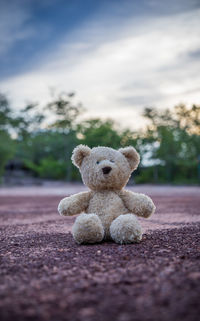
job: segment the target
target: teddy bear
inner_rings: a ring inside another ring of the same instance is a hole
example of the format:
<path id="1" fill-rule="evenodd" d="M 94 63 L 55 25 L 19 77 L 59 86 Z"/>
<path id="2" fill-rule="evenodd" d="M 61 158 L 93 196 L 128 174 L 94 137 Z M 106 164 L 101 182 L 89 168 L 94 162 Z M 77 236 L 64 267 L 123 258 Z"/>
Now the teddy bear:
<path id="1" fill-rule="evenodd" d="M 78 244 L 91 243 L 96 243 L 105 240 L 111 240 L 119 244 L 136 243 L 142 239 L 142 232 L 140 224 L 137 217 L 148 218 L 155 210 L 155 206 L 152 200 L 146 195 L 132 192 L 124 188 L 128 181 L 132 172 L 136 169 L 140 161 L 140 157 L 134 147 L 130 146 L 116 150 L 112 148 L 100 146 L 92 148 L 92 149 L 85 145 L 79 145 L 73 150 L 72 157 L 72 161 L 75 166 L 79 168 L 84 183 L 89 189 L 89 191 L 79 193 L 65 198 L 61 200 L 58 206 L 58 212 L 64 216 L 80 214 L 76 219 L 72 229 L 72 233 L 75 240 Z"/>

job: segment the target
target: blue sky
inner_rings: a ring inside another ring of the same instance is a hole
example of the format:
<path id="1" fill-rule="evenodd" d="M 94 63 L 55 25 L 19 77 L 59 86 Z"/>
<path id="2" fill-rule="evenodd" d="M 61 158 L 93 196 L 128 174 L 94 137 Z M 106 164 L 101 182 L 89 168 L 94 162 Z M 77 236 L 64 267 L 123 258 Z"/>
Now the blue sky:
<path id="1" fill-rule="evenodd" d="M 42 0 L 0 0 L 0 90 L 8 95 L 12 102 L 13 106 L 19 107 L 28 101 L 32 101 L 45 103 L 49 98 L 50 87 L 57 92 L 64 91 L 76 91 L 78 100 L 88 109 L 85 117 L 111 117 L 126 126 L 136 127 L 142 125 L 142 120 L 139 116 L 144 106 L 170 107 L 181 102 L 189 104 L 200 103 L 200 0 L 170 0 L 166 1 L 154 0 L 83 0 Z"/>

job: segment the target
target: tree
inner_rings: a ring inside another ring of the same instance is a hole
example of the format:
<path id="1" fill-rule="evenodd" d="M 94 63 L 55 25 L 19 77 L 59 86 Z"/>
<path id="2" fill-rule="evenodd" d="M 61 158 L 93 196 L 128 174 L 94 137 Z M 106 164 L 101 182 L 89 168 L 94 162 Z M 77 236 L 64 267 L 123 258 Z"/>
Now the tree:
<path id="1" fill-rule="evenodd" d="M 80 141 L 80 143 L 85 144 L 92 148 L 93 147 L 101 145 L 116 148 L 120 147 L 120 140 L 121 138 L 119 134 L 115 128 L 114 130 L 114 122 L 110 120 L 105 121 L 98 119 L 91 119 L 85 121 L 78 125 L 77 131 L 77 135 Z"/>
<path id="2" fill-rule="evenodd" d="M 179 128 L 180 128 L 186 131 L 188 134 L 193 135 L 193 134 L 199 136 L 200 134 L 200 106 L 196 105 L 192 105 L 192 107 L 191 108 L 187 108 L 184 104 L 180 104 L 176 106 L 175 107 L 175 114 L 176 120 L 178 124 Z"/>
<path id="3" fill-rule="evenodd" d="M 51 113 L 51 115 L 54 115 L 55 119 L 56 120 L 51 121 L 49 125 L 50 128 L 55 128 L 63 132 L 69 131 L 75 129 L 76 121 L 77 119 L 83 111 L 83 107 L 80 103 L 76 104 L 73 103 L 73 97 L 76 95 L 73 93 L 61 93 L 49 103 L 46 105 L 45 110 Z"/>
<path id="4" fill-rule="evenodd" d="M 4 171 L 5 166 L 8 160 L 14 155 L 15 149 L 15 145 L 13 140 L 10 135 L 10 133 L 14 120 L 10 106 L 9 102 L 5 95 L 1 94 L 0 95 L 0 179 Z"/>
<path id="5" fill-rule="evenodd" d="M 152 148 L 152 153 L 151 158 L 155 160 L 160 160 L 165 167 L 166 181 L 172 181 L 176 179 L 191 177 L 190 173 L 194 173 L 194 167 L 197 166 L 197 159 L 200 152 L 200 138 L 199 133 L 200 111 L 200 107 L 194 105 L 190 108 L 188 108 L 183 104 L 176 106 L 174 110 L 167 109 L 160 112 L 154 108 L 146 108 L 143 115 L 150 121 L 146 129 L 144 137 L 145 137 L 144 142 L 147 144 L 151 144 Z M 185 175 L 183 172 L 183 167 L 185 171 Z"/>
<path id="6" fill-rule="evenodd" d="M 71 156 L 73 148 L 77 145 L 76 128 L 77 117 L 81 114 L 82 110 L 81 105 L 72 103 L 72 100 L 75 94 L 67 94 L 63 93 L 53 98 L 53 100 L 43 107 L 38 108 L 37 104 L 30 104 L 20 112 L 20 125 L 18 129 L 18 147 L 16 157 L 21 159 L 25 164 L 29 168 L 37 175 L 41 177 L 60 179 L 65 177 L 68 181 L 77 176 L 77 174 L 74 170 L 71 163 Z M 55 165 L 55 171 L 51 170 Z"/>
<path id="7" fill-rule="evenodd" d="M 48 178 L 62 179 L 66 178 L 69 182 L 75 174 L 72 169 L 71 160 L 71 156 L 73 148 L 77 145 L 78 142 L 76 137 L 76 133 L 73 131 L 66 133 L 60 133 L 59 131 L 52 129 L 45 129 L 36 132 L 31 135 L 28 140 L 20 142 L 16 156 L 22 158 L 27 167 L 34 171 L 38 176 Z M 52 168 L 54 163 L 56 170 L 51 172 L 50 168 Z"/>

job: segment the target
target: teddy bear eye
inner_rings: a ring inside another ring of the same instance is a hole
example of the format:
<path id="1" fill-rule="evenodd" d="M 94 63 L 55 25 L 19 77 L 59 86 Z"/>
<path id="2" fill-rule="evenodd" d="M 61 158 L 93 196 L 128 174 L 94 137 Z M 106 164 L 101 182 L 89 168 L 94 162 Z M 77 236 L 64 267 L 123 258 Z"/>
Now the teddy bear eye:
<path id="1" fill-rule="evenodd" d="M 114 160 L 110 160 L 110 162 L 114 163 Z"/>
<path id="2" fill-rule="evenodd" d="M 96 164 L 99 164 L 100 162 L 101 161 L 97 161 Z"/>

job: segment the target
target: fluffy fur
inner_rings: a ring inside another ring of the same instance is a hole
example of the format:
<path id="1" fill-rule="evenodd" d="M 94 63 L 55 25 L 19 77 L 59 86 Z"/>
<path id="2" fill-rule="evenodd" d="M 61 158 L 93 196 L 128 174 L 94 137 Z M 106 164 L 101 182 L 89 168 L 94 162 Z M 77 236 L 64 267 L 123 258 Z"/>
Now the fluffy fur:
<path id="1" fill-rule="evenodd" d="M 155 207 L 151 199 L 147 195 L 130 192 L 124 189 L 133 170 L 137 168 L 140 159 L 139 155 L 134 148 L 130 146 L 116 150 L 106 147 L 96 147 L 91 149 L 87 146 L 83 145 L 79 145 L 73 150 L 72 159 L 73 164 L 79 168 L 84 184 L 90 188 L 90 191 L 79 193 L 63 199 L 59 204 L 58 210 L 61 215 L 74 215 L 85 212 L 77 217 L 72 229 L 72 233 L 75 240 L 78 244 L 87 243 L 93 243 L 100 242 L 104 239 L 106 240 L 111 239 L 117 243 L 121 244 L 139 242 L 142 237 L 142 231 L 137 216 L 148 218 L 155 211 Z"/>

